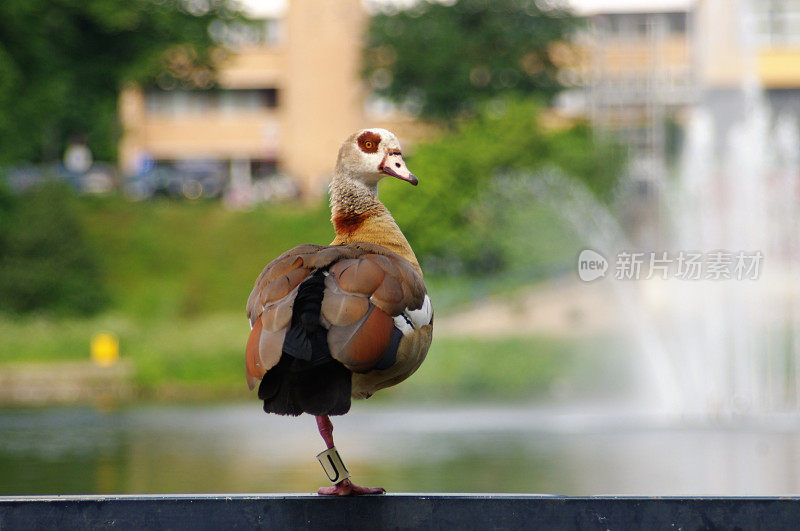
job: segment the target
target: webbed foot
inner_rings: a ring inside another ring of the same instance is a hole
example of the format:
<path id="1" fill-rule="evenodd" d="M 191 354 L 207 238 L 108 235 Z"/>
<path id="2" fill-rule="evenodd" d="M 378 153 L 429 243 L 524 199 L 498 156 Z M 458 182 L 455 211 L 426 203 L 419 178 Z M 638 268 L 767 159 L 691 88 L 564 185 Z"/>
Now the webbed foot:
<path id="1" fill-rule="evenodd" d="M 378 487 L 362 487 L 354 484 L 348 479 L 347 479 L 331 487 L 321 487 L 318 491 L 318 495 L 335 496 L 346 496 L 369 495 L 384 494 L 386 493 L 385 489 Z"/>

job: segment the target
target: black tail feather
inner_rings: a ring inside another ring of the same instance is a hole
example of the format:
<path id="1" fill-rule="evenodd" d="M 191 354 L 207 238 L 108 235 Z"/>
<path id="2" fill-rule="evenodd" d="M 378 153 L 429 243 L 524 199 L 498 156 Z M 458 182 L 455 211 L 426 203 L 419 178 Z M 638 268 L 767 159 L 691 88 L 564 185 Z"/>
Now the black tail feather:
<path id="1" fill-rule="evenodd" d="M 327 331 L 320 323 L 320 313 L 324 290 L 324 272 L 319 270 L 300 285 L 293 306 L 292 321 L 283 344 L 283 354 L 279 363 L 265 374 L 259 387 L 258 395 L 264 402 L 264 411 L 273 413 L 296 416 L 306 412 L 315 415 L 341 415 L 350 410 L 351 372 L 339 362 L 332 358 L 327 343 Z"/>

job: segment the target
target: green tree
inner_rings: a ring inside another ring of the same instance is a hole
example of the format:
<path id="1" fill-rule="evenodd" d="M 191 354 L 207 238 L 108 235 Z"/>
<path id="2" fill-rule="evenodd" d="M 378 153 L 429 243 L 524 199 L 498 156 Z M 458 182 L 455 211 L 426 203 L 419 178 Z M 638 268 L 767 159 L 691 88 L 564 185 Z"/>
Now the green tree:
<path id="1" fill-rule="evenodd" d="M 582 122 L 571 127 L 548 130 L 540 125 L 540 107 L 530 102 L 510 100 L 491 104 L 473 120 L 460 122 L 454 131 L 434 141 L 417 146 L 409 158 L 408 165 L 420 179 L 419 187 L 385 186 L 380 194 L 429 270 L 452 268 L 474 274 L 499 271 L 520 265 L 514 261 L 546 262 L 565 234 L 558 226 L 557 213 L 550 210 L 546 200 L 530 199 L 510 200 L 497 190 L 506 174 L 521 174 L 533 182 L 540 172 L 556 168 L 568 179 L 575 179 L 583 183 L 598 201 L 609 203 L 625 158 L 618 145 L 595 141 L 590 127 Z M 520 256 L 517 243 L 521 230 L 529 248 Z"/>
<path id="2" fill-rule="evenodd" d="M 206 86 L 212 81 L 210 57 L 215 45 L 208 33 L 209 24 L 217 19 L 231 20 L 241 16 L 229 0 L 94 0 L 85 2 L 70 0 L 1 0 L 0 5 L 0 163 L 12 161 L 51 161 L 59 157 L 69 136 L 75 133 L 85 135 L 96 157 L 108 160 L 114 158 L 118 136 L 117 99 L 121 87 L 128 81 L 150 82 L 160 75 L 168 75 L 184 86 Z"/>
<path id="3" fill-rule="evenodd" d="M 75 314 L 91 314 L 102 308 L 108 300 L 100 275 L 97 256 L 88 244 L 75 207 L 75 198 L 66 186 L 50 185 L 32 191 L 22 196 L 12 196 L 0 186 L 0 310 L 10 313 L 21 313 L 40 311 Z"/>
<path id="4" fill-rule="evenodd" d="M 365 51 L 364 74 L 377 94 L 414 109 L 425 119 L 449 122 L 464 115 L 472 115 L 481 103 L 500 95 L 538 95 L 548 100 L 562 88 L 557 77 L 557 63 L 564 50 L 565 42 L 577 25 L 577 19 L 562 9 L 541 9 L 539 0 L 460 0 L 450 3 L 428 0 L 408 10 L 378 14 L 371 19 Z"/>

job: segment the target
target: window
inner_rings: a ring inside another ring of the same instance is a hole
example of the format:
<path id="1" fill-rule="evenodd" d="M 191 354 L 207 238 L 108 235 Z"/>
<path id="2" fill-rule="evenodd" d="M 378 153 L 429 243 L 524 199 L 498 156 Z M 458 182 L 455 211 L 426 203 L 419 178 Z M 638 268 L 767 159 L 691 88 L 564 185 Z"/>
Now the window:
<path id="1" fill-rule="evenodd" d="M 251 172 L 253 180 L 259 180 L 274 177 L 278 172 L 278 168 L 277 161 L 273 160 L 268 160 L 256 159 L 250 161 L 251 167 Z"/>
<path id="2" fill-rule="evenodd" d="M 278 104 L 278 91 L 274 88 L 261 89 L 192 91 L 179 90 L 167 91 L 154 89 L 146 92 L 145 99 L 146 110 L 152 114 L 179 116 L 200 114 L 216 111 L 228 114 L 244 113 L 273 108 Z"/>
<path id="3" fill-rule="evenodd" d="M 273 18 L 244 22 L 230 22 L 219 20 L 213 21 L 209 27 L 209 34 L 215 42 L 235 49 L 248 46 L 264 45 L 268 46 L 280 43 L 283 38 L 282 20 Z"/>
<path id="4" fill-rule="evenodd" d="M 753 15 L 755 19 L 755 24 L 759 40 L 767 44 L 800 44 L 800 0 L 757 0 L 753 7 Z"/>
<path id="5" fill-rule="evenodd" d="M 685 34 L 687 30 L 687 13 L 669 13 L 665 15 L 668 17 L 668 22 L 669 32 L 675 34 Z"/>

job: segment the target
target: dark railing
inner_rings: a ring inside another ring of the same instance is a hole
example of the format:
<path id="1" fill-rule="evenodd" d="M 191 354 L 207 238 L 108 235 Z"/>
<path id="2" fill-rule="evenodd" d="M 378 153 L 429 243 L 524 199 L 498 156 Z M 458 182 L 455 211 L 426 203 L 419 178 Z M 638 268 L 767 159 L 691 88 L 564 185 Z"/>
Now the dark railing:
<path id="1" fill-rule="evenodd" d="M 253 495 L 248 494 L 214 495 L 45 496 L 17 497 L 0 497 L 0 529 L 235 529 L 269 528 L 275 529 L 565 529 L 797 529 L 800 524 L 800 498 L 569 497 L 528 495 L 464 494 L 398 494 L 352 498 L 335 498 L 287 494 Z"/>

